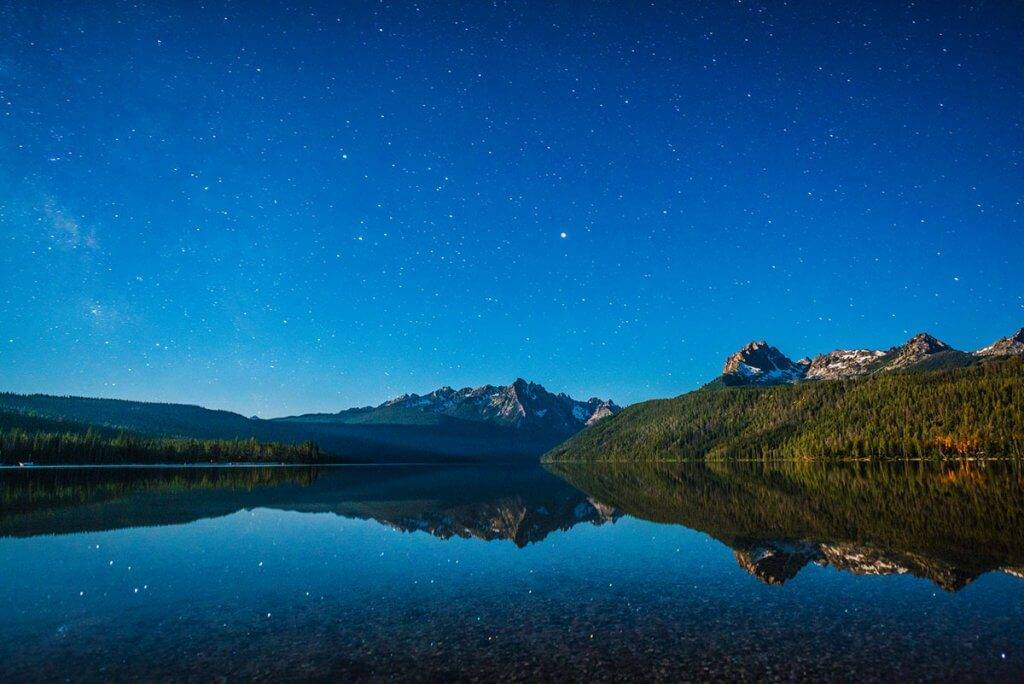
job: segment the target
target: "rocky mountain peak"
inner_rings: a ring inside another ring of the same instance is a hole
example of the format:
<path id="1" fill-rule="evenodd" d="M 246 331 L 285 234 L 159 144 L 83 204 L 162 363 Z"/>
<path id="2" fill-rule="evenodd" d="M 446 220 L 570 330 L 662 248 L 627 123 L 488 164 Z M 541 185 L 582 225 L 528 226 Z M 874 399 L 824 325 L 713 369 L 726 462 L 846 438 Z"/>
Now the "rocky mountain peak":
<path id="1" fill-rule="evenodd" d="M 539 394 L 550 394 L 542 385 L 528 381 L 522 378 L 517 378 L 513 383 L 508 386 L 509 391 L 513 393 L 518 397 L 525 400 L 535 400 Z"/>
<path id="2" fill-rule="evenodd" d="M 922 332 L 914 336 L 903 345 L 903 349 L 910 350 L 920 354 L 931 354 L 951 348 L 947 344 L 939 340 L 930 334 Z"/>
<path id="3" fill-rule="evenodd" d="M 727 384 L 766 384 L 792 382 L 803 378 L 807 367 L 794 362 L 764 340 L 751 342 L 726 359 L 722 375 Z"/>
<path id="4" fill-rule="evenodd" d="M 611 401 L 594 398 L 587 401 L 578 401 L 563 393 L 555 394 L 547 391 L 542 385 L 517 377 L 511 384 L 502 386 L 486 385 L 480 387 L 457 390 L 444 386 L 425 395 L 406 394 L 384 403 L 379 408 L 390 407 L 439 414 L 463 420 L 495 423 L 516 427 L 558 432 L 567 436 L 603 418 L 618 412 L 620 408 Z"/>
<path id="5" fill-rule="evenodd" d="M 961 367 L 972 363 L 972 355 L 955 349 L 930 334 L 921 332 L 900 345 L 886 351 L 867 349 L 841 349 L 794 362 L 764 340 L 752 341 L 727 358 L 720 381 L 728 386 L 778 384 L 862 377 L 876 373 L 921 368 L 933 369 Z M 973 353 L 974 356 L 999 356 L 1024 355 L 1024 328 L 1015 333 Z"/>
<path id="6" fill-rule="evenodd" d="M 610 400 L 603 400 L 596 398 L 591 398 L 587 403 L 589 407 L 592 407 L 593 411 L 590 417 L 584 422 L 588 426 L 592 425 L 603 419 L 621 411 L 620 407 Z"/>
<path id="7" fill-rule="evenodd" d="M 1022 328 L 1014 334 L 1008 337 L 1003 338 L 988 346 L 975 352 L 976 355 L 991 356 L 1001 356 L 1024 355 L 1024 328 Z"/>
<path id="8" fill-rule="evenodd" d="M 411 400 L 418 399 L 418 395 L 406 393 L 399 396 L 393 398 L 383 403 L 381 406 L 397 406 L 407 402 Z"/>
<path id="9" fill-rule="evenodd" d="M 889 369 L 896 369 L 917 363 L 929 356 L 951 350 L 950 346 L 927 333 L 922 332 L 913 337 L 901 346 L 894 348 L 889 353 L 893 359 L 885 366 Z"/>
<path id="10" fill-rule="evenodd" d="M 810 363 L 805 378 L 809 380 L 820 380 L 837 379 L 860 376 L 869 373 L 874 363 L 886 354 L 882 351 L 861 349 L 853 350 L 837 350 L 815 357 Z"/>

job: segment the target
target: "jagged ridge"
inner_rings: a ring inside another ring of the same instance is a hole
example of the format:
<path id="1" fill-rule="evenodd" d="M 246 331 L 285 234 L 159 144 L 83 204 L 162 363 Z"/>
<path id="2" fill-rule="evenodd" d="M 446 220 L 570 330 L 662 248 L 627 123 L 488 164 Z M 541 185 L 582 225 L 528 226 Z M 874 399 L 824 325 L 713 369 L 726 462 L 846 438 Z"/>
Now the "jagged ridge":
<path id="1" fill-rule="evenodd" d="M 378 406 L 347 410 L 334 414 L 309 414 L 282 419 L 297 422 L 392 423 L 416 423 L 428 419 L 442 417 L 466 421 L 490 423 L 519 429 L 552 432 L 568 436 L 621 410 L 613 401 L 594 397 L 584 401 L 577 400 L 563 393 L 556 394 L 549 392 L 541 385 L 520 378 L 505 386 L 484 385 L 480 387 L 456 389 L 446 386 L 424 395 L 406 394 L 387 401 Z"/>
<path id="2" fill-rule="evenodd" d="M 978 350 L 974 353 L 979 356 L 993 356 L 1024 355 L 1024 328 L 1022 328 L 1013 335 L 1003 338 L 988 346 Z"/>
<path id="3" fill-rule="evenodd" d="M 919 333 L 903 344 L 885 351 L 865 349 L 842 349 L 795 362 L 764 341 L 752 342 L 727 358 L 720 380 L 726 385 L 781 384 L 812 380 L 831 380 L 864 376 L 872 373 L 920 368 L 958 367 L 968 365 L 979 357 L 994 356 L 1024 355 L 1024 328 L 1015 333 L 973 353 L 959 351 L 928 333 Z"/>

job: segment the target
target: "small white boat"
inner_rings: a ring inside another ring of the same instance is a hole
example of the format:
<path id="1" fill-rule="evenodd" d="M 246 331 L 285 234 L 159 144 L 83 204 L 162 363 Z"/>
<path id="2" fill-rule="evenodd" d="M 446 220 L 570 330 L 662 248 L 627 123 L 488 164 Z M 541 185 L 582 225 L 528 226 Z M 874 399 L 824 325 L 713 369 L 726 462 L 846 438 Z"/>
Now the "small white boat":
<path id="1" fill-rule="evenodd" d="M 26 467 L 33 466 L 35 462 L 19 462 L 18 465 L 20 467 Z"/>

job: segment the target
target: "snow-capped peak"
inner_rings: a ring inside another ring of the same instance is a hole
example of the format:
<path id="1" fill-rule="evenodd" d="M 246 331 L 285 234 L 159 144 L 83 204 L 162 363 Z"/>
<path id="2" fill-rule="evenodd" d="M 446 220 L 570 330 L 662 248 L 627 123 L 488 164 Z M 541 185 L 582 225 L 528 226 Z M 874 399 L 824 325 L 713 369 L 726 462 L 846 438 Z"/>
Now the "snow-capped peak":
<path id="1" fill-rule="evenodd" d="M 480 387 L 455 390 L 445 386 L 426 395 L 406 394 L 386 402 L 377 408 L 395 407 L 439 414 L 462 420 L 497 423 L 514 427 L 557 431 L 568 435 L 620 410 L 613 402 L 596 398 L 585 401 L 578 401 L 563 393 L 555 394 L 548 392 L 542 385 L 517 378 L 513 383 L 503 386 L 485 385 Z"/>
<path id="2" fill-rule="evenodd" d="M 723 369 L 723 380 L 728 384 L 773 384 L 794 382 L 804 377 L 806 366 L 793 362 L 776 348 L 763 341 L 755 341 L 748 344 L 727 359 Z"/>

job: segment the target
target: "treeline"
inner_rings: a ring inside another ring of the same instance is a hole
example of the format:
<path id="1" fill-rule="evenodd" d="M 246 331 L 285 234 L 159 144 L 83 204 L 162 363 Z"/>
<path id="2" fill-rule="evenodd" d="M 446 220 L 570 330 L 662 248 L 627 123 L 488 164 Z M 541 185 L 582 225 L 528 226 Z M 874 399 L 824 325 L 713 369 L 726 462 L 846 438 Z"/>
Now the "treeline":
<path id="1" fill-rule="evenodd" d="M 545 456 L 546 461 L 735 459 L 934 458 L 976 456 L 1024 458 L 1024 359 L 1014 358 L 955 369 L 882 374 L 860 379 L 799 383 L 794 385 L 762 387 L 708 387 L 673 399 L 648 402 L 630 408 L 587 429 Z"/>
<path id="2" fill-rule="evenodd" d="M 261 442 L 254 439 L 202 439 L 150 437 L 122 431 L 59 420 L 8 412 L 0 412 L 0 464 L 9 465 L 27 462 L 43 465 L 68 464 L 86 465 L 101 464 L 151 464 L 248 463 L 294 463 L 313 464 L 322 462 L 327 458 L 315 443 L 289 444 Z"/>

